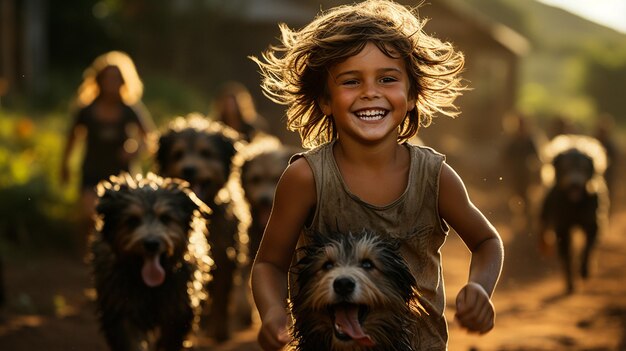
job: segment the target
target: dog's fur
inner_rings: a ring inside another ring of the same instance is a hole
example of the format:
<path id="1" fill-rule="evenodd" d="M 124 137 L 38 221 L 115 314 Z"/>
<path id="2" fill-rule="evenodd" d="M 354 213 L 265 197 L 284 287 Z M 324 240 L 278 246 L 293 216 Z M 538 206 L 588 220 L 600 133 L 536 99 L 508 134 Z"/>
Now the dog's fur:
<path id="1" fill-rule="evenodd" d="M 230 336 L 230 308 L 235 274 L 239 260 L 243 261 L 246 249 L 245 240 L 240 239 L 247 229 L 242 221 L 242 203 L 240 185 L 231 179 L 232 160 L 241 144 L 238 133 L 220 122 L 208 120 L 199 114 L 191 114 L 184 118 L 180 117 L 173 120 L 159 138 L 156 160 L 159 174 L 164 176 L 184 179 L 190 183 L 192 189 L 200 199 L 206 203 L 213 211 L 209 218 L 210 245 L 215 265 L 213 278 L 208 287 L 211 301 L 203 312 L 201 324 L 208 329 L 208 334 L 218 341 L 227 340 Z"/>
<path id="2" fill-rule="evenodd" d="M 597 240 L 598 233 L 607 223 L 608 196 L 602 175 L 606 165 L 606 158 L 604 150 L 599 142 L 593 138 L 580 135 L 561 135 L 556 137 L 546 147 L 547 164 L 544 173 L 549 175 L 543 178 L 550 185 L 543 202 L 540 217 L 540 233 L 543 239 L 548 230 L 552 229 L 555 233 L 559 256 L 562 262 L 567 292 L 572 293 L 574 288 L 573 256 L 571 252 L 572 236 L 572 230 L 577 226 L 584 232 L 586 240 L 580 259 L 580 276 L 584 279 L 588 277 L 589 271 L 589 259 Z"/>
<path id="3" fill-rule="evenodd" d="M 112 351 L 141 350 L 142 344 L 149 343 L 157 350 L 179 350 L 199 319 L 201 301 L 208 297 L 203 285 L 210 279 L 211 262 L 206 234 L 206 217 L 210 211 L 182 182 L 150 174 L 145 178 L 138 176 L 134 178 L 124 172 L 98 184 L 98 196 L 96 230 L 92 238 L 90 262 L 92 267 L 97 295 L 97 308 L 100 326 Z"/>
<path id="4" fill-rule="evenodd" d="M 404 259 L 399 255 L 399 241 L 365 232 L 358 234 L 343 234 L 339 233 L 308 235 L 309 244 L 301 248 L 298 254 L 300 258 L 292 269 L 294 285 L 291 290 L 291 310 L 294 321 L 292 331 L 294 351 L 351 351 L 368 350 L 391 351 L 419 350 L 418 321 L 423 310 L 419 304 L 416 283 Z"/>
<path id="5" fill-rule="evenodd" d="M 239 151 L 234 160 L 235 167 L 234 172 L 239 175 L 245 201 L 248 206 L 251 221 L 247 231 L 248 247 L 248 254 L 247 259 L 241 270 L 241 281 L 245 288 L 239 291 L 236 314 L 243 325 L 248 326 L 252 324 L 253 316 L 252 308 L 253 302 L 248 285 L 251 267 L 255 257 L 272 208 L 274 193 L 278 182 L 292 155 L 303 150 L 298 148 L 282 144 L 278 138 L 265 134 L 257 134 L 253 140 Z"/>
<path id="6" fill-rule="evenodd" d="M 279 180 L 287 166 L 290 159 L 295 153 L 302 151 L 298 148 L 282 144 L 277 138 L 266 135 L 257 137 L 240 152 L 242 163 L 240 170 L 241 183 L 244 193 L 244 197 L 249 207 L 251 218 L 251 222 L 248 229 L 249 245 L 249 261 L 253 260 L 259 247 L 264 230 L 267 224 L 272 207 L 275 189 Z"/>

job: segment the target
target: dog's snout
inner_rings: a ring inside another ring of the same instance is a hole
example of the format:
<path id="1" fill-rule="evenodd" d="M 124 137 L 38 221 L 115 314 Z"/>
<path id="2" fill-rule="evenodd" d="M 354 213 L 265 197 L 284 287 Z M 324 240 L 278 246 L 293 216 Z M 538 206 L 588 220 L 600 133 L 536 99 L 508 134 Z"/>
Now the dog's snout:
<path id="1" fill-rule="evenodd" d="M 259 197 L 259 205 L 264 206 L 271 207 L 273 202 L 273 194 L 267 193 Z"/>
<path id="2" fill-rule="evenodd" d="M 333 283 L 333 288 L 336 293 L 341 296 L 346 296 L 354 292 L 355 288 L 356 285 L 354 280 L 350 278 L 342 277 L 335 279 Z"/>
<path id="3" fill-rule="evenodd" d="M 156 239 L 152 238 L 148 238 L 143 241 L 143 244 L 144 248 L 147 252 L 154 253 L 158 251 L 160 247 L 160 241 Z"/>
<path id="4" fill-rule="evenodd" d="M 197 171 L 196 167 L 190 166 L 186 166 L 182 168 L 182 174 L 183 178 L 187 180 L 191 179 L 195 177 Z"/>

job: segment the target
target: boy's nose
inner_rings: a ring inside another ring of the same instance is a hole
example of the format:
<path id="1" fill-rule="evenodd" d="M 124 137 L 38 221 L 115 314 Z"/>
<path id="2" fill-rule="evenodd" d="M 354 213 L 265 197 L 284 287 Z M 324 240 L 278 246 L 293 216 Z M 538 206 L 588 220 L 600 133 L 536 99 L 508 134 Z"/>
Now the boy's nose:
<path id="1" fill-rule="evenodd" d="M 377 84 L 374 82 L 364 82 L 363 85 L 363 90 L 361 96 L 364 99 L 371 99 L 380 97 L 380 92 L 379 92 Z"/>

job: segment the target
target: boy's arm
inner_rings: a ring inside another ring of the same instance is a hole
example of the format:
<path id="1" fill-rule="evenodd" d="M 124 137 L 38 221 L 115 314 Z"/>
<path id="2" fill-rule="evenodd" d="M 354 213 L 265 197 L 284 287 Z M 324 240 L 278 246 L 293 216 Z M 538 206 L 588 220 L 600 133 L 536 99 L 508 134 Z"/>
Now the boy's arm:
<path id="1" fill-rule="evenodd" d="M 462 325 L 470 330 L 483 333 L 489 331 L 493 326 L 495 312 L 490 300 L 500 275 L 502 268 L 504 251 L 501 239 L 495 228 L 473 204 L 470 200 L 463 182 L 455 171 L 448 165 L 444 163 L 440 176 L 439 207 L 440 215 L 458 234 L 472 253 L 468 283 L 461 291 L 457 300 L 457 315 Z"/>
<path id="2" fill-rule="evenodd" d="M 278 349 L 289 340 L 286 331 L 287 324 L 286 301 L 288 296 L 287 273 L 290 267 L 300 233 L 316 203 L 316 193 L 313 175 L 307 161 L 302 158 L 292 163 L 285 171 L 277 186 L 273 207 L 262 241 L 253 266 L 251 280 L 253 295 L 263 324 L 259 333 L 259 341 L 265 350 Z"/>

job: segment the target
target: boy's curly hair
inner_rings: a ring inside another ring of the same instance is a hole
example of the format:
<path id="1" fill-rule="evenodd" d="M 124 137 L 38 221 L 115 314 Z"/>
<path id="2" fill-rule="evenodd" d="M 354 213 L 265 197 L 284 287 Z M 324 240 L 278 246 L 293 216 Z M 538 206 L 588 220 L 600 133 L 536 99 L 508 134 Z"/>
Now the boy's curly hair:
<path id="1" fill-rule="evenodd" d="M 269 47 L 262 55 L 262 59 L 251 57 L 259 66 L 263 77 L 262 86 L 265 95 L 276 103 L 288 105 L 287 116 L 287 129 L 300 132 L 303 147 L 314 147 L 337 137 L 333 120 L 324 115 L 318 104 L 319 99 L 327 94 L 326 86 L 328 69 L 333 65 L 359 53 L 367 43 L 372 42 L 389 57 L 405 59 L 410 85 L 410 96 L 416 97 L 416 108 L 409 112 L 399 128 L 399 142 L 407 140 L 416 134 L 420 126 L 428 126 L 434 114 L 439 113 L 453 117 L 460 113 L 453 102 L 465 89 L 458 74 L 464 66 L 464 56 L 449 43 L 427 35 L 422 29 L 426 21 L 418 19 L 417 8 L 408 8 L 388 0 L 369 0 L 358 4 L 338 6 L 320 14 L 308 25 L 299 31 L 290 30 L 284 23 L 279 25 L 282 35 L 282 45 Z"/>

